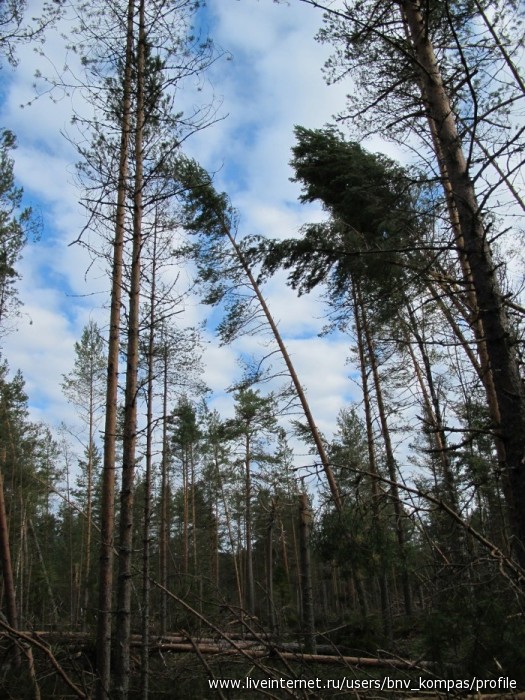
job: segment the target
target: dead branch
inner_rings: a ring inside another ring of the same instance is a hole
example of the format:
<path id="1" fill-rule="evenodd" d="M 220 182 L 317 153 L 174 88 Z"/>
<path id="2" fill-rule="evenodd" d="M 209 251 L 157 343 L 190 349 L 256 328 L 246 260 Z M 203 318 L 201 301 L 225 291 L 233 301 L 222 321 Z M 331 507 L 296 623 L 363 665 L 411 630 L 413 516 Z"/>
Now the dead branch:
<path id="1" fill-rule="evenodd" d="M 23 641 L 32 646 L 41 650 L 46 655 L 54 669 L 70 689 L 74 692 L 76 696 L 82 700 L 88 700 L 87 696 L 70 678 L 58 662 L 50 648 L 29 633 L 23 632 L 16 630 L 0 618 L 0 627 L 4 629 L 6 636 Z"/>

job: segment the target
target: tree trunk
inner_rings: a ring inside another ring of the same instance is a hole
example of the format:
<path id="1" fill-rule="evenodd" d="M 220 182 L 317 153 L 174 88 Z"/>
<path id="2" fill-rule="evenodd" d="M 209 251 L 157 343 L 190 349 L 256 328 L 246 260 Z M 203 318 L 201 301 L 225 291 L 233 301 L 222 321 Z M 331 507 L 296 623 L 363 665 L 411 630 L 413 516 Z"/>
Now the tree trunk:
<path id="1" fill-rule="evenodd" d="M 253 564 L 252 539 L 252 499 L 251 476 L 251 452 L 250 437 L 247 432 L 245 442 L 245 533 L 246 555 L 246 608 L 249 615 L 253 617 L 255 614 L 255 590 Z"/>
<path id="2" fill-rule="evenodd" d="M 307 494 L 303 493 L 299 495 L 299 505 L 300 525 L 299 529 L 300 541 L 301 588 L 302 596 L 302 617 L 305 652 L 315 654 L 316 650 L 315 619 L 314 612 L 313 592 L 311 569 L 310 546 L 310 534 L 312 522 L 312 513 L 308 501 Z"/>
<path id="3" fill-rule="evenodd" d="M 59 614 L 48 573 L 45 561 L 45 558 L 39 543 L 35 529 L 31 518 L 29 518 L 29 530 L 33 539 L 38 558 L 47 590 L 47 594 L 51 605 L 52 613 L 52 621 L 54 625 L 57 625 L 59 621 Z"/>
<path id="4" fill-rule="evenodd" d="M 154 367 L 155 331 L 156 273 L 157 275 L 156 264 L 157 230 L 154 226 L 150 298 L 149 335 L 147 357 L 147 400 L 146 442 L 143 519 L 143 560 L 142 583 L 142 636 L 141 659 L 141 695 L 143 700 L 148 700 L 149 692 L 149 640 L 150 618 L 150 555 L 152 483 L 153 422 L 153 412 L 154 392 L 153 387 Z"/>
<path id="5" fill-rule="evenodd" d="M 275 634 L 277 628 L 273 584 L 273 536 L 275 523 L 276 509 L 275 499 L 271 500 L 270 511 L 268 517 L 267 529 L 266 556 L 266 579 L 268 610 L 268 616 L 270 631 Z"/>
<path id="6" fill-rule="evenodd" d="M 183 506 L 183 539 L 182 574 L 185 579 L 184 583 L 185 586 L 187 582 L 187 576 L 189 572 L 189 469 L 187 449 L 185 445 L 182 448 L 182 458 L 181 462 L 182 470 L 182 484 Z"/>
<path id="7" fill-rule="evenodd" d="M 4 593 L 6 601 L 6 615 L 8 624 L 14 629 L 18 629 L 18 614 L 16 600 L 16 596 L 13 573 L 7 519 L 5 505 L 4 486 L 2 470 L 3 464 L 0 466 L 0 560 L 2 569 L 4 588 Z M 20 655 L 18 647 L 15 644 L 13 659 L 16 667 L 20 667 Z M 5 462 L 5 450 L 3 448 L 1 458 L 3 463 Z"/>
<path id="8" fill-rule="evenodd" d="M 265 316 L 281 353 L 303 410 L 311 434 L 324 470 L 335 506 L 339 513 L 342 509 L 342 500 L 322 438 L 315 422 L 305 393 L 283 340 L 258 284 L 244 255 L 227 224 L 223 221 L 222 226 L 223 232 L 230 242 L 246 275 Z"/>
<path id="9" fill-rule="evenodd" d="M 142 230 L 143 204 L 143 137 L 145 113 L 144 108 L 145 54 L 145 0 L 139 0 L 139 23 L 137 49 L 136 103 L 134 156 L 135 160 L 135 177 L 133 207 L 133 239 L 129 301 L 128 333 L 123 438 L 122 482 L 120 500 L 119 543 L 118 547 L 119 555 L 116 625 L 115 684 L 116 697 L 120 700 L 127 700 L 129 690 L 131 617 L 133 521 L 134 488 L 137 430 L 138 354 L 139 344 Z"/>
<path id="10" fill-rule="evenodd" d="M 168 615 L 166 590 L 168 586 L 168 548 L 169 528 L 168 524 L 169 514 L 169 486 L 168 463 L 168 417 L 167 413 L 168 389 L 168 364 L 167 341 L 163 345 L 163 421 L 162 444 L 161 475 L 161 492 L 159 546 L 160 581 L 161 585 L 160 596 L 160 635 L 167 635 L 167 621 Z"/>
<path id="11" fill-rule="evenodd" d="M 190 478 L 191 486 L 191 507 L 192 529 L 192 543 L 193 565 L 192 573 L 194 577 L 198 575 L 198 532 L 196 506 L 196 492 L 195 483 L 196 485 L 195 473 L 196 469 L 193 444 L 190 444 L 189 449 Z M 202 605 L 202 598 L 200 598 L 201 602 Z"/>
<path id="12" fill-rule="evenodd" d="M 372 415 L 365 346 L 361 315 L 357 293 L 357 286 L 353 282 L 352 290 L 356 336 L 361 372 L 361 378 L 365 416 L 365 422 L 367 437 L 368 460 L 371 477 L 372 510 L 374 515 L 374 525 L 379 536 L 377 541 L 382 542 L 384 526 L 380 508 L 381 494 L 382 492 L 378 478 Z M 379 579 L 380 599 L 383 629 L 386 638 L 390 640 L 392 636 L 392 625 L 386 563 L 383 561 L 382 571 L 378 575 Z"/>
<path id="13" fill-rule="evenodd" d="M 234 569 L 237 595 L 239 609 L 242 613 L 243 603 L 243 597 L 242 584 L 239 564 L 238 551 L 238 547 L 236 547 L 235 539 L 228 505 L 222 475 L 220 469 L 219 461 L 215 447 L 214 461 L 222 499 L 224 510 L 226 525 Z"/>
<path id="14" fill-rule="evenodd" d="M 92 535 L 92 516 L 93 494 L 93 469 L 94 443 L 94 390 L 93 383 L 92 382 L 90 388 L 89 429 L 88 456 L 87 466 L 86 523 L 84 578 L 83 610 L 81 612 L 81 618 L 82 628 L 85 629 L 87 612 L 89 607 L 90 583 L 91 557 Z"/>
<path id="15" fill-rule="evenodd" d="M 117 419 L 118 373 L 120 334 L 120 317 L 121 307 L 126 191 L 128 173 L 132 67 L 134 0 L 129 0 L 127 14 L 127 34 L 124 67 L 121 138 L 119 160 L 117 203 L 113 258 L 110 323 L 108 351 L 108 364 L 106 398 L 106 413 L 104 439 L 104 453 L 102 483 L 101 526 L 97 633 L 97 662 L 98 680 L 96 694 L 97 700 L 107 700 L 110 696 L 111 668 L 111 647 L 113 568 L 115 476 L 115 458 Z"/>
<path id="16" fill-rule="evenodd" d="M 418 2 L 411 0 L 400 0 L 399 6 L 405 16 L 420 76 L 422 94 L 428 117 L 434 124 L 464 243 L 464 254 L 468 263 L 487 350 L 489 369 L 492 375 L 500 419 L 498 430 L 505 452 L 505 462 L 501 465 L 505 478 L 505 494 L 510 512 L 510 521 L 514 536 L 513 551 L 521 566 L 525 566 L 525 394 L 512 339 L 509 332 L 509 324 L 482 216 L 476 200 L 475 190 L 458 132 L 450 100 L 444 85 L 433 47 L 427 35 L 426 24 Z"/>
<path id="17" fill-rule="evenodd" d="M 423 363 L 425 379 L 424 379 L 411 343 L 407 341 L 407 346 L 422 393 L 426 412 L 432 427 L 432 439 L 437 449 L 445 491 L 444 496 L 453 510 L 458 511 L 458 494 L 454 476 L 448 454 L 447 439 L 445 432 L 440 403 L 434 382 L 431 364 L 423 338 L 419 332 L 416 319 L 412 308 L 409 303 L 407 307 L 410 321 L 410 332 L 415 338 Z"/>
<path id="18" fill-rule="evenodd" d="M 396 462 L 391 442 L 390 431 L 387 418 L 374 343 L 361 294 L 358 286 L 356 292 L 358 307 L 360 311 L 362 327 L 367 350 L 369 364 L 371 368 L 381 429 L 385 451 L 386 460 L 390 483 L 390 487 L 395 516 L 395 526 L 401 565 L 401 571 L 405 612 L 408 617 L 412 614 L 412 599 L 406 554 L 406 540 L 403 508 L 399 494 Z"/>

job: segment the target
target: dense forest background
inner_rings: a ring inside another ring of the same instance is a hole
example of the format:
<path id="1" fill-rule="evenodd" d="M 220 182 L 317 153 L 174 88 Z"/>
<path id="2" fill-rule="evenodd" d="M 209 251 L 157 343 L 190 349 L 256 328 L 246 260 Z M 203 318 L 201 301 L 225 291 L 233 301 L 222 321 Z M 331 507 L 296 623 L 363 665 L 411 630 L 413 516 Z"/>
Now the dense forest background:
<path id="1" fill-rule="evenodd" d="M 319 2 L 298 0 L 291 4 L 318 15 L 318 41 L 329 47 L 324 79 L 348 91 L 331 123 L 295 127 L 293 150 L 279 155 L 289 165 L 304 208 L 303 223 L 289 234 L 248 229 L 231 196 L 216 185 L 221 176 L 197 161 L 190 145 L 228 119 L 205 81 L 230 55 L 206 35 L 206 6 L 192 0 L 117 0 L 34 3 L 0 2 L 1 70 L 19 71 L 22 46 L 43 57 L 31 101 L 71 98 L 70 128 L 64 136 L 76 150 L 75 183 L 86 223 L 70 236 L 97 276 L 96 319 L 86 322 L 60 383 L 72 420 L 60 428 L 34 419 L 16 358 L 3 350 L 0 371 L 0 556 L 1 560 L 0 681 L 6 697 L 155 698 L 246 697 L 260 693 L 209 687 L 208 681 L 222 678 L 399 680 L 445 679 L 461 683 L 513 680 L 512 691 L 525 687 L 525 429 L 523 261 L 524 8 L 520 2 L 493 0 Z M 305 300 L 322 301 L 324 336 L 336 335 L 348 346 L 348 387 L 329 431 L 321 429 L 308 395 L 309 382 L 323 382 L 331 359 L 319 356 L 310 376 L 300 376 L 292 347 L 315 342 L 315 337 L 285 338 L 273 280 L 280 279 Z M 7 348 L 23 312 L 17 288 L 23 248 L 42 228 L 14 177 L 16 133 L 4 128 L 0 143 L 0 335 Z M 239 372 L 225 391 L 231 407 L 222 413 L 210 389 L 210 328 L 216 344 L 238 354 Z M 310 687 L 283 688 L 270 697 L 351 697 L 350 690 L 329 693 Z M 51 33 L 59 31 L 69 58 L 45 63 Z M 209 308 L 209 324 L 189 323 L 187 309 L 198 303 Z M 384 142 L 384 153 L 368 147 Z"/>

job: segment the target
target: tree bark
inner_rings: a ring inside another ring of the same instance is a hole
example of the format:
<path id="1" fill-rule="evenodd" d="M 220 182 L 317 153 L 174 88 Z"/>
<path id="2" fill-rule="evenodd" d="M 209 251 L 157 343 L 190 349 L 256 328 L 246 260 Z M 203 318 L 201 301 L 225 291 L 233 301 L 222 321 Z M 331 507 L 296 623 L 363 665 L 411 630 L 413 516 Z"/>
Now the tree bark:
<path id="1" fill-rule="evenodd" d="M 412 597 L 408 569 L 406 550 L 406 539 L 403 506 L 399 494 L 396 462 L 391 441 L 390 432 L 383 398 L 383 394 L 379 372 L 375 347 L 360 290 L 357 287 L 357 295 L 358 307 L 361 313 L 361 320 L 366 347 L 374 384 L 378 412 L 385 451 L 386 462 L 391 484 L 391 495 L 395 517 L 395 526 L 401 565 L 401 572 L 405 612 L 408 617 L 412 614 Z"/>
<path id="2" fill-rule="evenodd" d="M 314 610 L 310 549 L 310 534 L 312 522 L 312 513 L 308 501 L 307 494 L 303 493 L 299 495 L 299 512 L 300 560 L 301 582 L 302 604 L 302 617 L 305 652 L 315 655 L 316 651 L 315 621 Z"/>
<path id="3" fill-rule="evenodd" d="M 138 31 L 136 75 L 136 94 L 134 151 L 135 169 L 133 204 L 133 238 L 129 302 L 128 331 L 123 440 L 122 482 L 120 500 L 119 541 L 118 548 L 119 558 L 117 594 L 115 672 L 115 695 L 120 700 L 127 700 L 129 691 L 130 662 L 133 522 L 134 488 L 137 432 L 138 353 L 139 345 L 141 269 L 143 200 L 143 140 L 145 115 L 144 96 L 146 39 L 145 34 L 145 0 L 140 0 L 138 11 L 139 26 Z"/>
<path id="4" fill-rule="evenodd" d="M 168 390 L 168 360 L 167 341 L 163 345 L 163 416 L 161 473 L 161 488 L 159 550 L 160 582 L 162 586 L 160 593 L 160 631 L 163 636 L 167 633 L 167 622 L 168 614 L 166 589 L 168 585 L 168 546 L 169 528 L 168 524 L 169 514 L 169 486 L 168 463 L 168 417 L 167 412 Z"/>
<path id="5" fill-rule="evenodd" d="M 0 467 L 0 558 L 2 570 L 4 586 L 4 593 L 6 601 L 6 615 L 8 624 L 14 629 L 18 629 L 18 614 L 16 600 L 16 595 L 12 565 L 9 535 L 5 504 L 4 484 L 2 470 L 3 464 Z M 16 667 L 20 667 L 20 653 L 18 648 L 15 644 L 13 659 Z M 5 449 L 3 449 L 1 455 L 2 463 L 5 462 Z"/>
<path id="6" fill-rule="evenodd" d="M 278 328 L 259 286 L 243 253 L 233 235 L 227 223 L 223 219 L 221 228 L 230 242 L 255 294 L 274 337 L 285 363 L 299 400 L 328 482 L 331 494 L 337 511 L 341 512 L 343 505 L 338 486 L 320 433 L 315 422 L 304 390 Z"/>
<path id="7" fill-rule="evenodd" d="M 129 0 L 127 14 L 127 34 L 124 67 L 121 138 L 120 146 L 115 234 L 113 245 L 113 260 L 107 382 L 106 397 L 106 413 L 104 437 L 104 453 L 102 483 L 101 526 L 97 634 L 97 660 L 98 680 L 96 692 L 97 700 L 107 700 L 110 696 L 111 670 L 111 638 L 112 616 L 115 475 L 115 463 L 117 416 L 118 375 L 124 239 L 125 229 L 125 214 L 129 153 L 132 65 L 134 0 Z"/>
<path id="8" fill-rule="evenodd" d="M 252 497 L 251 474 L 251 448 L 250 437 L 248 429 L 245 438 L 245 533 L 246 555 L 246 608 L 249 615 L 253 617 L 255 614 L 255 591 L 253 562 L 252 539 Z"/>
<path id="9" fill-rule="evenodd" d="M 492 375 L 500 419 L 498 430 L 505 452 L 505 462 L 501 465 L 505 479 L 505 495 L 510 512 L 510 520 L 513 533 L 513 553 L 521 565 L 525 565 L 525 393 L 509 328 L 509 324 L 481 212 L 477 203 L 474 185 L 463 150 L 450 100 L 445 87 L 433 47 L 428 37 L 426 25 L 419 2 L 412 0 L 399 0 L 399 6 L 405 17 L 420 76 L 422 95 L 428 117 L 434 124 L 464 243 L 464 254 L 468 263 L 487 350 L 489 369 Z"/>
<path id="10" fill-rule="evenodd" d="M 272 499 L 268 516 L 267 528 L 266 557 L 266 581 L 268 608 L 268 616 L 270 631 L 275 634 L 277 628 L 277 624 L 276 620 L 273 581 L 273 545 L 276 509 L 275 499 Z"/>
<path id="11" fill-rule="evenodd" d="M 150 579 L 150 546 L 152 509 L 151 505 L 152 497 L 152 464 L 153 442 L 153 414 L 154 392 L 153 388 L 154 370 L 155 328 L 155 314 L 157 263 L 156 255 L 157 245 L 157 230 L 154 224 L 153 239 L 152 266 L 150 296 L 149 335 L 147 357 L 147 384 L 146 388 L 147 398 L 146 444 L 144 488 L 143 523 L 143 559 L 142 582 L 142 636 L 141 659 L 141 695 L 143 700 L 148 700 L 149 692 L 149 642 L 150 620 L 150 592 L 151 588 Z"/>
<path id="12" fill-rule="evenodd" d="M 352 291 L 356 336 L 361 374 L 361 378 L 365 416 L 369 470 L 372 475 L 371 480 L 372 509 L 374 516 L 374 525 L 381 541 L 384 526 L 380 508 L 381 490 L 378 477 L 372 415 L 366 356 L 365 351 L 365 341 L 356 284 L 352 283 Z M 392 622 L 390 606 L 390 598 L 387 578 L 386 563 L 383 561 L 383 570 L 378 574 L 379 580 L 381 610 L 383 630 L 388 641 L 392 638 Z M 359 583 L 356 587 L 359 592 Z"/>

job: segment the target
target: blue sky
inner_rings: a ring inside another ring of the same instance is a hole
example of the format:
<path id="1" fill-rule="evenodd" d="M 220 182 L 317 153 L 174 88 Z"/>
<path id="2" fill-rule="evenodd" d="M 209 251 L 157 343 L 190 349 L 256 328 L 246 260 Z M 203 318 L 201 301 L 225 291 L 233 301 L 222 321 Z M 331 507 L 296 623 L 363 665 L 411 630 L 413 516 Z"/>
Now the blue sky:
<path id="1" fill-rule="evenodd" d="M 321 13 L 298 2 L 277 5 L 271 0 L 209 0 L 205 21 L 215 42 L 232 57 L 217 63 L 209 75 L 209 83 L 220 100 L 224 119 L 187 142 L 185 150 L 216 174 L 217 188 L 227 191 L 240 214 L 240 232 L 278 237 L 295 235 L 303 223 L 322 217 L 322 211 L 297 204 L 299 187 L 289 180 L 292 174 L 289 164 L 294 124 L 320 128 L 343 106 L 348 86 L 326 87 L 320 71 L 329 49 L 316 43 L 313 38 L 321 23 Z M 18 138 L 15 167 L 18 183 L 24 187 L 27 199 L 43 212 L 44 230 L 40 241 L 28 243 L 20 269 L 23 278 L 19 286 L 24 305 L 18 331 L 5 339 L 4 352 L 13 370 L 20 368 L 25 376 L 33 416 L 54 425 L 75 419 L 60 390 L 61 376 L 73 365 L 73 346 L 90 317 L 105 327 L 108 281 L 97 264 L 88 271 L 90 260 L 84 248 L 68 245 L 77 237 L 85 221 L 74 176 L 77 154 L 61 133 L 69 130 L 74 98 L 65 97 L 56 103 L 44 96 L 23 110 L 18 106 L 33 97 L 34 70 L 64 63 L 64 46 L 55 31 L 49 38 L 45 48 L 48 58 L 44 63 L 29 46 L 20 48 L 18 70 L 4 69 L 5 88 L 0 123 L 16 131 Z M 317 297 L 298 298 L 284 286 L 284 276 L 278 276 L 264 290 L 308 393 L 317 423 L 330 436 L 338 412 L 358 391 L 349 378 L 352 368 L 346 365 L 350 339 L 341 335 L 318 338 L 323 325 L 323 305 Z M 234 346 L 220 347 L 211 333 L 206 333 L 206 380 L 213 390 L 212 405 L 225 414 L 232 413 L 231 397 L 223 392 L 239 374 L 238 354 L 261 351 L 258 338 L 244 338 Z M 187 305 L 188 323 L 202 321 L 209 311 L 194 301 Z"/>

